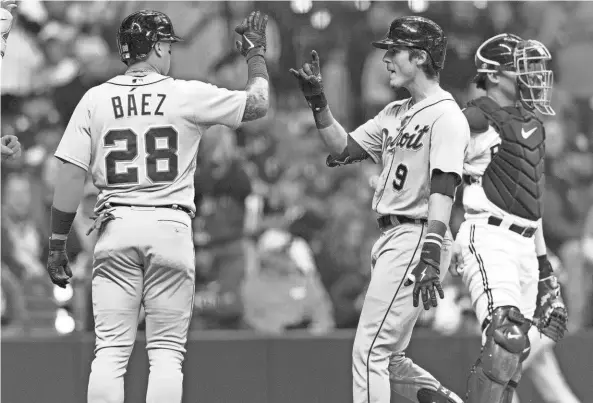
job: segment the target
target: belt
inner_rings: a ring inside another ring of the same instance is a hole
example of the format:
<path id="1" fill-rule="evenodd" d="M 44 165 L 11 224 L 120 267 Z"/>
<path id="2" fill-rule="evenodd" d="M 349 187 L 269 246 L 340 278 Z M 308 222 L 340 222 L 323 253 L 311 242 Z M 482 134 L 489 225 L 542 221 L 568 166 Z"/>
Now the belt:
<path id="1" fill-rule="evenodd" d="M 531 227 L 525 227 L 515 224 L 511 224 L 508 228 L 509 230 L 514 232 L 522 236 L 527 238 L 531 238 L 536 232 L 537 228 Z M 497 217 L 491 216 L 488 219 L 488 225 L 499 226 L 502 224 L 503 220 Z"/>
<path id="2" fill-rule="evenodd" d="M 425 219 L 413 219 L 405 216 L 397 215 L 384 215 L 377 218 L 378 225 L 380 230 L 384 230 L 402 224 L 423 224 L 428 221 Z"/>
<path id="3" fill-rule="evenodd" d="M 143 207 L 166 208 L 177 210 L 187 213 L 191 218 L 195 218 L 195 213 L 189 209 L 185 207 L 175 204 L 168 205 L 150 206 L 146 206 L 132 205 L 117 203 L 106 203 L 105 207 L 139 207 L 139 208 Z"/>

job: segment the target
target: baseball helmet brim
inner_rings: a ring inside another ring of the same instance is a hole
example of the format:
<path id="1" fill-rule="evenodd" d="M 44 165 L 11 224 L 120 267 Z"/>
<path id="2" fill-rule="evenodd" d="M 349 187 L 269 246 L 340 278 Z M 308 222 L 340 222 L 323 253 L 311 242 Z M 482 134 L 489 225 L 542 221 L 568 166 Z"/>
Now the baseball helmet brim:
<path id="1" fill-rule="evenodd" d="M 159 39 L 160 41 L 169 42 L 184 42 L 184 39 L 180 37 L 175 35 L 171 35 L 171 36 L 165 38 Z"/>
<path id="2" fill-rule="evenodd" d="M 386 50 L 393 46 L 402 46 L 413 47 L 413 44 L 410 43 L 406 41 L 398 40 L 394 40 L 388 37 L 384 37 L 383 39 L 376 41 L 372 41 L 372 46 L 373 46 L 380 49 L 384 49 Z"/>

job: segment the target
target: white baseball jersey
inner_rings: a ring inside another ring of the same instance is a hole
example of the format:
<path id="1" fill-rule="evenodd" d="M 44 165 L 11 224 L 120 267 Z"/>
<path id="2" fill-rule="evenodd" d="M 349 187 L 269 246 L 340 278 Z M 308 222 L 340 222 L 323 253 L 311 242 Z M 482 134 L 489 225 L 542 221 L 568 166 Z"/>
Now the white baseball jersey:
<path id="1" fill-rule="evenodd" d="M 465 157 L 463 168 L 463 174 L 471 177 L 474 183 L 464 186 L 463 201 L 466 218 L 475 218 L 486 217 L 494 215 L 500 218 L 507 217 L 513 221 L 513 223 L 527 227 L 534 227 L 538 223 L 509 213 L 503 210 L 491 202 L 487 197 L 481 184 L 481 179 L 492 158 L 498 151 L 501 141 L 500 136 L 493 126 L 488 126 L 487 131 L 480 133 L 472 133 Z"/>
<path id="2" fill-rule="evenodd" d="M 93 183 L 100 191 L 96 208 L 98 212 L 106 202 L 143 206 L 159 206 L 176 204 L 194 211 L 194 175 L 199 142 L 205 130 L 212 125 L 221 124 L 235 129 L 240 125 L 246 102 L 246 92 L 223 89 L 203 82 L 178 80 L 154 72 L 143 77 L 121 75 L 87 91 L 77 106 L 54 156 L 91 172 Z"/>
<path id="3" fill-rule="evenodd" d="M 465 152 L 469 141 L 470 131 L 466 118 L 450 93 L 442 90 L 437 93 L 413 105 L 411 99 L 392 102 L 377 115 L 349 134 L 371 157 L 375 163 L 382 162 L 383 168 L 374 194 L 373 209 L 380 215 L 395 214 L 417 219 L 427 219 L 429 203 L 431 172 L 436 169 L 448 173 L 455 173 L 461 177 Z"/>

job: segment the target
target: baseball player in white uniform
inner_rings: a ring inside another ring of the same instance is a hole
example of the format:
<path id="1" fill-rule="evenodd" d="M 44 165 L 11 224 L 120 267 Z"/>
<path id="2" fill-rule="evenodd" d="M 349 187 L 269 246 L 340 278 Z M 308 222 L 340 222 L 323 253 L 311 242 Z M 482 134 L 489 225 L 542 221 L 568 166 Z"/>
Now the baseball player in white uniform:
<path id="1" fill-rule="evenodd" d="M 476 80 L 478 87 L 486 90 L 487 96 L 471 101 L 464 111 L 471 129 L 471 138 L 463 169 L 465 186 L 463 196 L 465 219 L 459 230 L 456 241 L 456 267 L 452 271 L 462 274 L 483 332 L 483 350 L 471 372 L 468 383 L 467 403 L 510 403 L 521 375 L 522 363 L 533 349 L 560 339 L 565 332 L 567 316 L 558 285 L 547 257 L 541 222 L 543 205 L 545 130 L 535 111 L 548 115 L 555 114 L 550 106 L 553 77 L 546 63 L 552 58 L 544 45 L 534 40 L 524 40 L 512 34 L 499 34 L 485 41 L 478 49 L 475 60 L 478 73 Z M 537 325 L 529 331 L 533 322 Z"/>
<path id="2" fill-rule="evenodd" d="M 375 47 L 386 50 L 384 59 L 392 88 L 404 87 L 410 91 L 411 98 L 391 103 L 376 116 L 349 134 L 332 116 L 324 95 L 317 53 L 313 51 L 311 64 L 305 63 L 301 69 L 290 71 L 298 80 L 307 101 L 312 110 L 320 136 L 331 152 L 327 162 L 329 166 L 339 166 L 369 158 L 383 166 L 373 200 L 373 208 L 379 216 L 378 221 L 382 234 L 372 249 L 372 275 L 362 310 L 353 348 L 353 403 L 389 403 L 392 391 L 412 401 L 421 403 L 462 402 L 460 398 L 444 387 L 429 373 L 412 362 L 405 354 L 414 325 L 420 313 L 419 298 L 421 293 L 424 309 L 437 305 L 437 293 L 443 298 L 441 283 L 450 262 L 451 237 L 448 226 L 455 188 L 461 181 L 463 158 L 470 134 L 468 125 L 459 107 L 450 94 L 440 88 L 438 76 L 444 64 L 447 41 L 442 29 L 432 21 L 421 17 L 401 17 L 393 21 L 385 38 L 372 43 Z"/>
<path id="3" fill-rule="evenodd" d="M 64 288 L 72 275 L 64 248 L 82 195 L 87 170 L 100 192 L 95 210 L 97 217 L 94 227 L 99 233 L 95 248 L 92 278 L 92 296 L 96 338 L 95 354 L 88 386 L 88 403 L 124 403 L 124 374 L 134 345 L 141 304 L 145 311 L 147 348 L 150 368 L 146 401 L 151 403 L 182 402 L 182 365 L 194 298 L 194 249 L 191 219 L 194 215 L 194 174 L 199 142 L 205 130 L 215 123 L 235 128 L 243 122 L 261 118 L 266 114 L 269 102 L 268 77 L 264 56 L 267 17 L 255 11 L 234 30 L 243 36 L 237 47 L 247 59 L 248 81 L 245 91 L 231 91 L 198 81 L 177 80 L 168 76 L 172 44 L 181 40 L 174 32 L 170 19 L 160 11 L 142 10 L 125 17 L 118 32 L 118 46 L 122 60 L 127 66 L 127 72 L 89 90 L 76 107 L 55 155 L 62 161 L 56 185 L 52 209 L 50 247 L 47 269 L 52 282 Z"/>
<path id="4" fill-rule="evenodd" d="M 13 21 L 12 10 L 17 7 L 14 0 L 1 0 L 0 5 L 0 66 L 6 50 L 8 37 L 11 29 Z M 21 145 L 16 136 L 12 135 L 5 135 L 0 138 L 0 153 L 2 161 L 11 159 L 15 159 L 19 157 L 21 153 Z"/>

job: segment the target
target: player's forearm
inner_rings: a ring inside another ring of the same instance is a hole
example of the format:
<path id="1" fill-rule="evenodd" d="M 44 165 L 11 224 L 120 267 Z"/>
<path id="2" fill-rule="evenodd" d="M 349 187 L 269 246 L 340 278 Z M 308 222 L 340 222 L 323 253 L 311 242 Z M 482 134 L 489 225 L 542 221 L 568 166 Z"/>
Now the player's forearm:
<path id="1" fill-rule="evenodd" d="M 453 203 L 453 198 L 439 193 L 432 193 L 429 198 L 428 217 L 428 222 L 435 221 L 439 221 L 443 223 L 448 226 L 450 219 L 451 212 Z"/>
<path id="2" fill-rule="evenodd" d="M 269 106 L 269 77 L 264 57 L 260 50 L 256 49 L 251 51 L 255 55 L 248 54 L 247 58 L 248 72 L 248 80 L 245 91 L 247 92 L 247 100 L 242 120 L 243 122 L 255 120 L 264 117 L 267 113 Z"/>
<path id="3" fill-rule="evenodd" d="M 64 163 L 58 168 L 57 180 L 55 185 L 51 221 L 51 226 L 52 238 L 58 238 L 65 239 L 70 231 L 79 205 L 82 198 L 86 176 L 86 171 L 79 167 L 69 163 Z"/>
<path id="4" fill-rule="evenodd" d="M 428 219 L 428 227 L 421 254 L 422 259 L 427 262 L 433 262 L 437 264 L 440 260 L 441 249 L 448 227 L 453 201 L 452 197 L 439 193 L 431 193 L 429 198 Z"/>
<path id="5" fill-rule="evenodd" d="M 344 128 L 335 119 L 331 113 L 329 106 L 326 106 L 317 113 L 314 109 L 313 113 L 317 129 L 322 140 L 333 157 L 339 156 L 343 152 L 347 145 L 347 138 L 348 134 Z"/>
<path id="6" fill-rule="evenodd" d="M 543 232 L 543 220 L 539 220 L 538 227 L 534 237 L 535 247 L 537 256 L 546 255 L 547 253 L 547 249 Z"/>

